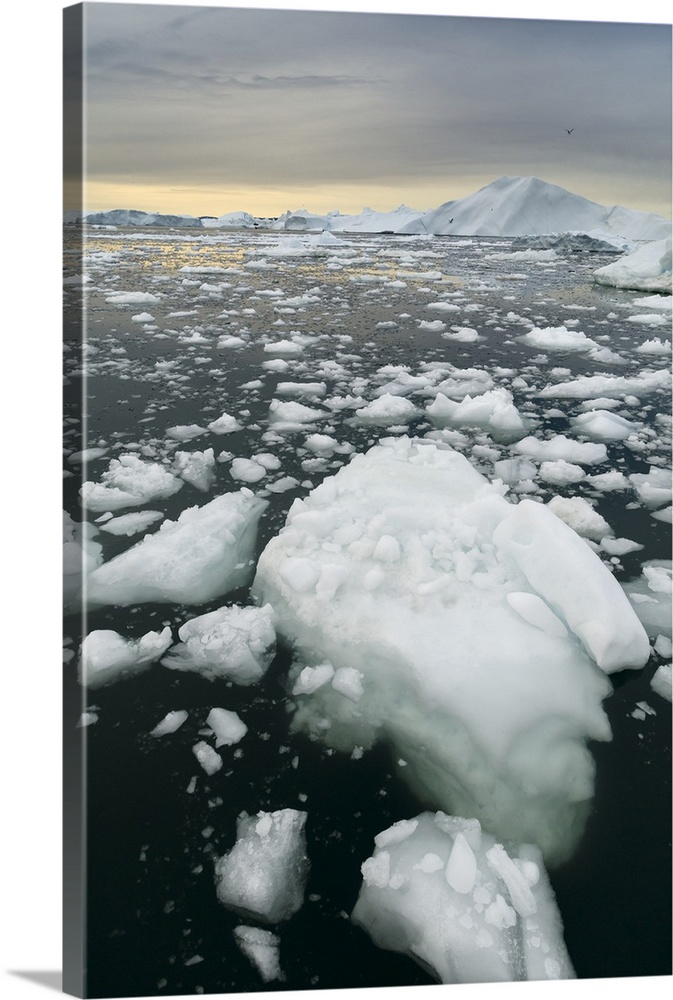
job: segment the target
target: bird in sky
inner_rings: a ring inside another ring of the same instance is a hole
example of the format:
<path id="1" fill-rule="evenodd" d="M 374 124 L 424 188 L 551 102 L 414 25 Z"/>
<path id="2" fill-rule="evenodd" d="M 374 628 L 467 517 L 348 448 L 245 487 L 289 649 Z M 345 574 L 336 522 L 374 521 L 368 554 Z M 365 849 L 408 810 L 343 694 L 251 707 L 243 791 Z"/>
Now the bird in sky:
<path id="1" fill-rule="evenodd" d="M 565 129 L 565 130 L 569 135 L 574 131 L 574 127 L 570 129 Z"/>

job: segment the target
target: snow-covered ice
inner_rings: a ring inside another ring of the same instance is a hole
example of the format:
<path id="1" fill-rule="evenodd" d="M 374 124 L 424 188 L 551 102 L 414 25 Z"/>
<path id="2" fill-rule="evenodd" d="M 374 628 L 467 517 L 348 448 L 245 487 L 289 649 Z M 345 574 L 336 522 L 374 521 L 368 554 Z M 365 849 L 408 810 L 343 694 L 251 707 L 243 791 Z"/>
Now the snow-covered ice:
<path id="1" fill-rule="evenodd" d="M 125 454 L 116 459 L 112 459 L 108 470 L 102 475 L 100 483 L 86 481 L 79 490 L 83 507 L 94 512 L 114 511 L 131 506 L 137 506 L 173 495 L 183 486 L 182 481 L 169 470 L 156 463 L 144 461 L 134 454 Z"/>

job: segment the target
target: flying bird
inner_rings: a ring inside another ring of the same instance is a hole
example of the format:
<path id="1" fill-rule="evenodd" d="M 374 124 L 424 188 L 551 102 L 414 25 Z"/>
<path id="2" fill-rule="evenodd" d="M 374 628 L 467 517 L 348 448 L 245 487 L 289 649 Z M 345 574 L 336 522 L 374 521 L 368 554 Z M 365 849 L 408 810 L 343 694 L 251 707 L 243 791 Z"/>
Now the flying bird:
<path id="1" fill-rule="evenodd" d="M 570 129 L 565 129 L 565 130 L 569 135 L 574 131 L 574 127 Z"/>

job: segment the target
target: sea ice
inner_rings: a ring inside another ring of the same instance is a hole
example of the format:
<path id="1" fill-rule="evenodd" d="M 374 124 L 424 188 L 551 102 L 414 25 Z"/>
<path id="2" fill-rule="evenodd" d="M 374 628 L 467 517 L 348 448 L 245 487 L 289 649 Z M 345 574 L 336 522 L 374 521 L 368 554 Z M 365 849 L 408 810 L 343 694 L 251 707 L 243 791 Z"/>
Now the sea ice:
<path id="1" fill-rule="evenodd" d="M 127 605 L 150 601 L 187 604 L 200 604 L 214 599 L 244 584 L 250 577 L 259 516 L 268 504 L 245 488 L 240 491 L 219 496 L 202 507 L 192 507 L 184 510 L 176 521 L 165 520 L 154 534 L 145 537 L 129 549 L 94 570 L 85 582 L 86 599 L 92 604 L 108 604 Z"/>
<path id="2" fill-rule="evenodd" d="M 549 854 L 562 855 L 578 832 L 577 818 L 593 791 L 593 764 L 583 740 L 611 738 L 601 703 L 611 687 L 601 672 L 644 665 L 650 655 L 647 637 L 617 581 L 588 545 L 543 505 L 526 500 L 512 506 L 504 497 L 502 483 L 489 484 L 459 453 L 426 442 L 389 438 L 351 462 L 290 508 L 285 527 L 267 546 L 259 560 L 252 595 L 274 608 L 277 631 L 295 648 L 296 659 L 287 684 L 298 700 L 292 727 L 306 730 L 345 753 L 384 739 L 406 763 L 401 772 L 425 802 L 476 817 L 500 836 L 536 842 Z M 355 703 L 324 682 L 314 690 L 304 670 L 321 664 L 354 668 L 362 673 L 362 694 Z M 571 635 L 527 621 L 506 599 L 511 591 L 538 597 Z"/>
<path id="3" fill-rule="evenodd" d="M 444 814 L 426 812 L 413 819 L 413 829 L 402 840 L 377 835 L 374 854 L 362 864 L 363 883 L 351 919 L 369 934 L 378 947 L 409 955 L 441 983 L 471 983 L 575 978 L 564 941 L 561 919 L 539 850 L 526 844 L 504 846 L 482 830 L 478 822 Z"/>
<path id="4" fill-rule="evenodd" d="M 439 391 L 432 403 L 427 406 L 426 412 L 435 426 L 442 427 L 448 426 L 461 427 L 478 426 L 490 431 L 496 439 L 510 441 L 522 436 L 526 433 L 526 426 L 519 412 L 513 402 L 512 394 L 503 387 L 486 391 L 472 398 L 468 393 L 457 403 Z"/>
<path id="5" fill-rule="evenodd" d="M 147 669 L 160 658 L 173 641 L 170 627 L 166 626 L 162 632 L 150 631 L 138 639 L 127 639 L 113 630 L 94 630 L 85 637 L 80 647 L 78 670 L 78 678 L 80 683 L 90 688 L 100 687 Z"/>
<path id="6" fill-rule="evenodd" d="M 167 713 L 161 721 L 150 731 L 149 735 L 156 738 L 171 734 L 179 729 L 184 723 L 188 717 L 188 712 L 185 710 L 175 710 Z"/>
<path id="7" fill-rule="evenodd" d="M 307 813 L 289 808 L 271 812 L 259 812 L 255 817 L 243 813 L 238 817 L 236 842 L 232 850 L 215 862 L 215 880 L 218 899 L 223 905 L 246 918 L 269 924 L 275 924 L 289 919 L 302 907 L 310 864 L 306 852 L 305 826 Z"/>
<path id="8" fill-rule="evenodd" d="M 607 450 L 603 443 L 580 442 L 562 435 L 555 435 L 545 440 L 530 436 L 518 441 L 514 447 L 515 451 L 530 458 L 540 461 L 557 461 L 562 459 L 571 464 L 590 465 L 604 462 L 607 458 Z"/>
<path id="9" fill-rule="evenodd" d="M 112 511 L 131 506 L 137 506 L 172 495 L 182 488 L 183 483 L 167 469 L 156 463 L 146 462 L 133 454 L 123 454 L 117 459 L 112 459 L 108 471 L 103 474 L 101 483 L 85 482 L 80 489 L 81 502 L 84 508 L 97 512 Z"/>
<path id="10" fill-rule="evenodd" d="M 367 425 L 389 426 L 399 424 L 405 424 L 416 415 L 417 410 L 413 403 L 405 398 L 387 393 L 383 393 L 365 406 L 356 410 L 355 415 L 358 421 Z"/>
<path id="11" fill-rule="evenodd" d="M 670 663 L 660 665 L 655 672 L 650 682 L 653 690 L 663 698 L 671 702 L 673 697 L 672 692 L 672 667 Z"/>
<path id="12" fill-rule="evenodd" d="M 206 722 L 213 732 L 216 738 L 215 747 L 235 745 L 244 737 L 248 730 L 247 726 L 240 718 L 237 713 L 218 707 L 210 709 Z"/>
<path id="13" fill-rule="evenodd" d="M 209 680 L 226 679 L 243 686 L 255 683 L 263 676 L 275 655 L 276 641 L 271 607 L 234 607 L 224 607 L 190 620 L 180 627 L 178 633 L 180 640 L 161 661 L 163 665 L 175 670 L 197 672 Z"/>
<path id="14" fill-rule="evenodd" d="M 281 970 L 279 957 L 280 943 L 280 938 L 271 931 L 260 928 L 240 925 L 234 929 L 234 937 L 237 944 L 243 953 L 250 961 L 257 970 L 263 982 L 282 981 L 286 978 Z"/>
<path id="15" fill-rule="evenodd" d="M 215 480 L 215 461 L 213 448 L 202 451 L 189 452 L 183 451 L 176 451 L 174 458 L 174 470 L 179 477 L 203 492 L 208 492 Z"/>
<path id="16" fill-rule="evenodd" d="M 100 530 L 118 536 L 125 536 L 129 537 L 139 533 L 158 521 L 163 519 L 164 515 L 161 511 L 149 511 L 136 512 L 118 516 L 110 519 L 100 525 Z"/>
<path id="17" fill-rule="evenodd" d="M 62 557 L 64 606 L 68 607 L 80 592 L 82 584 L 82 579 L 102 563 L 102 545 L 92 539 L 97 533 L 97 528 L 88 521 L 76 522 L 64 510 L 63 515 L 63 553 Z"/>
<path id="18" fill-rule="evenodd" d="M 672 289 L 672 242 L 670 236 L 666 239 L 651 241 L 640 246 L 635 250 L 612 263 L 600 268 L 594 272 L 594 280 L 599 283 L 620 288 L 666 293 L 670 294 Z"/>

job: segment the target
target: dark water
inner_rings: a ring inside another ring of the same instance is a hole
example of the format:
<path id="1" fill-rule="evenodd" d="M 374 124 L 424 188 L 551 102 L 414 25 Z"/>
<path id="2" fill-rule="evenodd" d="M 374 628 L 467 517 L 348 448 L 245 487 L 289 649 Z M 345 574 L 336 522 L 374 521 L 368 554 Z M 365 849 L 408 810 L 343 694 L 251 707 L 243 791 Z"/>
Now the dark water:
<path id="1" fill-rule="evenodd" d="M 377 371 L 387 365 L 405 365 L 413 375 L 429 364 L 485 369 L 507 388 L 537 433 L 567 433 L 581 402 L 536 399 L 555 367 L 569 370 L 565 378 L 597 373 L 632 375 L 669 366 L 670 357 L 637 354 L 637 345 L 668 330 L 631 322 L 629 316 L 655 310 L 632 305 L 638 294 L 594 286 L 591 271 L 615 258 L 608 254 L 561 253 L 553 264 L 488 258 L 510 248 L 509 240 L 422 239 L 381 236 L 347 238 L 340 253 L 292 257 L 298 238 L 266 233 L 140 233 L 92 231 L 84 247 L 90 281 L 85 298 L 77 285 L 66 285 L 66 453 L 104 443 L 110 450 L 83 470 L 66 462 L 64 506 L 77 522 L 83 517 L 77 494 L 83 478 L 98 481 L 113 456 L 147 445 L 159 461 L 172 455 L 165 429 L 246 411 L 244 431 L 216 438 L 210 433 L 178 447 L 187 451 L 212 447 L 246 458 L 262 451 L 278 455 L 281 475 L 294 476 L 301 486 L 269 498 L 259 531 L 258 552 L 282 526 L 289 506 L 348 459 L 339 455 L 321 463 L 301 449 L 304 432 L 266 438 L 268 405 L 279 381 L 328 381 L 328 395 L 371 394 L 394 376 Z M 424 808 L 394 775 L 386 747 L 377 747 L 358 761 L 328 750 L 301 734 L 291 734 L 284 680 L 292 655 L 282 647 L 265 678 L 245 689 L 157 667 L 86 695 L 76 681 L 76 656 L 65 665 L 65 740 L 82 739 L 86 764 L 86 916 L 87 990 L 91 997 L 399 986 L 433 982 L 411 959 L 377 949 L 348 919 L 360 889 L 360 863 L 372 853 L 374 834 Z M 572 860 L 551 872 L 572 964 L 580 978 L 671 974 L 670 705 L 651 691 L 649 681 L 660 660 L 654 655 L 645 670 L 613 675 L 614 693 L 604 704 L 615 735 L 611 743 L 591 746 L 597 767 L 595 795 L 584 834 Z M 216 902 L 212 860 L 234 846 L 236 815 L 286 807 L 305 808 L 311 873 L 304 907 L 277 931 L 285 981 L 265 985 L 235 944 L 231 931 L 242 921 Z M 563 489 L 541 483 L 544 500 L 555 494 L 590 496 L 615 532 L 645 546 L 614 567 L 619 580 L 637 576 L 644 559 L 670 557 L 670 527 L 652 518 L 633 493 L 599 493 L 584 482 Z M 132 638 L 169 624 L 175 632 L 190 616 L 249 599 L 245 589 L 197 608 L 152 604 L 66 613 L 65 633 L 74 651 L 86 631 L 108 627 Z M 642 423 L 641 448 L 609 443 L 608 462 L 589 471 L 641 472 L 669 461 L 669 393 L 662 391 L 623 402 L 618 412 Z M 220 704 L 241 714 L 250 730 L 239 746 L 219 749 L 225 766 L 212 778 L 199 771 L 191 751 L 211 707 Z M 624 364 L 598 363 L 577 352 L 540 353 L 515 339 L 527 331 L 522 316 L 542 327 L 573 326 L 622 356 Z M 148 505 L 174 519 L 183 509 L 239 487 L 223 462 L 208 495 L 187 484 L 176 496 Z M 283 373 L 266 370 L 263 343 L 294 331 L 316 337 Z M 390 430 L 352 425 L 347 411 L 335 411 L 318 429 L 365 450 Z M 508 449 L 477 430 L 466 430 L 458 446 L 487 477 Z M 467 345 L 418 328 L 420 319 L 477 329 L 482 339 Z M 188 709 L 190 718 L 177 733 L 157 741 L 146 735 L 171 709 Z M 114 306 L 105 299 L 116 290 L 161 293 L 160 303 Z M 461 314 L 432 313 L 426 306 L 447 291 L 458 293 Z M 67 273 L 81 273 L 79 234 L 66 236 Z M 139 540 L 98 534 L 106 560 Z M 421 436 L 434 429 L 422 411 L 429 398 L 411 394 L 420 409 L 408 432 Z M 216 347 L 223 333 L 244 337 L 247 345 L 235 350 Z M 96 706 L 97 724 L 76 730 L 80 711 Z M 646 701 L 657 713 L 640 722 L 631 716 L 637 701 Z M 79 332 L 84 303 L 85 350 L 82 358 Z M 131 318 L 146 310 L 155 318 L 146 325 Z M 235 269 L 201 274 L 184 268 Z M 283 300 L 299 296 L 305 300 L 285 308 Z M 240 388 L 260 378 L 262 387 Z"/>

